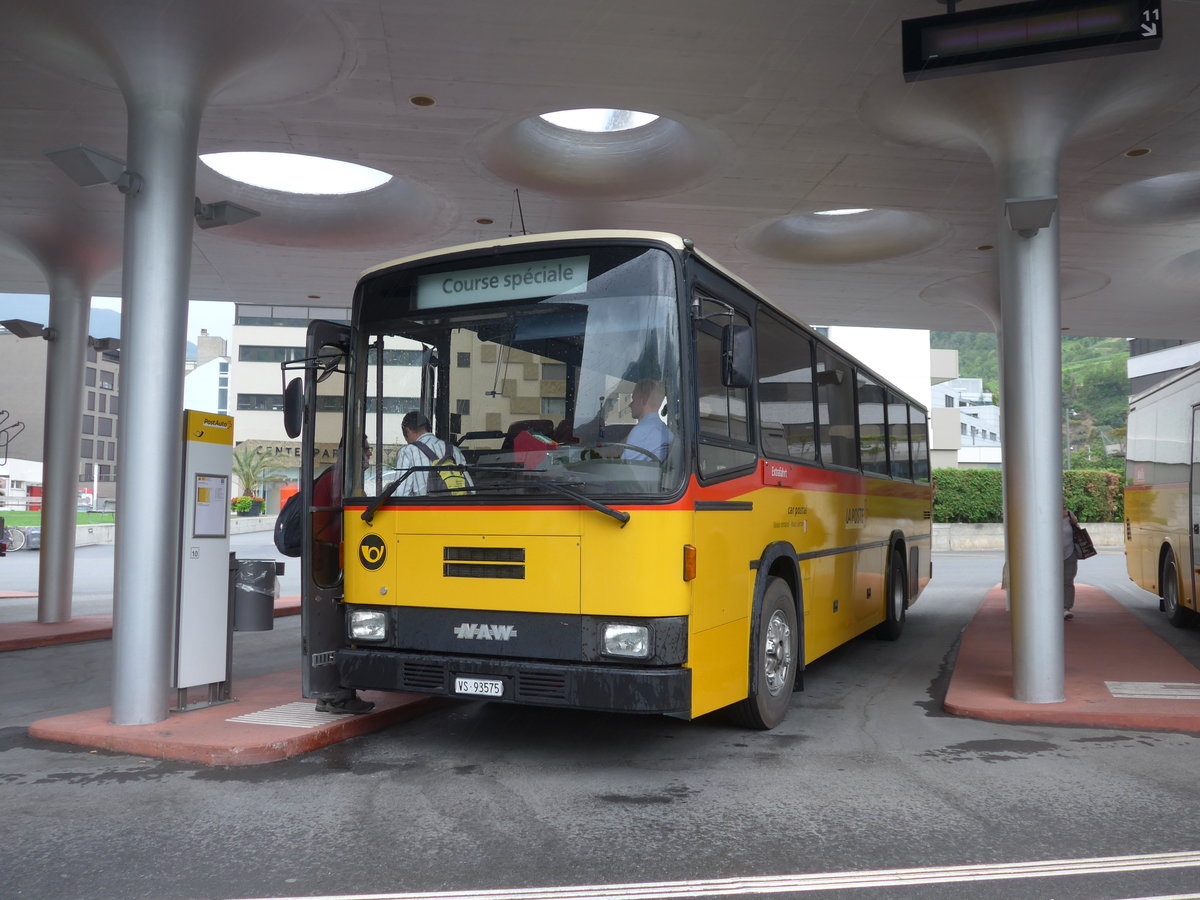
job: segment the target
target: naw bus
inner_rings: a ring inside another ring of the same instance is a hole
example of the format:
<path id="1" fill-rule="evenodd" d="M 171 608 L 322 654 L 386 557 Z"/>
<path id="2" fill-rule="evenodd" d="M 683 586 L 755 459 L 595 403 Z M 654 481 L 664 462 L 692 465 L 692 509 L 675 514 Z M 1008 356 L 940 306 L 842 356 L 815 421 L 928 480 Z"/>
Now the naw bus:
<path id="1" fill-rule="evenodd" d="M 1197 592 L 1200 573 L 1200 365 L 1131 397 L 1127 427 L 1127 476 L 1124 500 L 1126 561 L 1129 576 L 1138 586 L 1160 596 L 1160 606 L 1171 623 L 1183 628 L 1197 619 Z"/>
<path id="2" fill-rule="evenodd" d="M 342 687 L 693 718 L 731 705 L 746 726 L 769 729 L 782 722 L 805 665 L 867 631 L 894 640 L 931 574 L 931 500 L 926 409 L 779 309 L 679 236 L 649 232 L 596 231 L 514 237 L 409 257 L 369 269 L 357 283 L 350 324 L 311 322 L 305 359 L 284 364 L 305 371 L 284 389 L 288 431 L 303 434 L 303 486 L 319 475 L 314 460 L 339 449 L 335 500 L 308 492 L 304 559 L 303 664 L 305 696 L 320 697 Z M 435 465 L 396 470 L 401 418 L 412 410 L 426 415 L 437 438 L 459 449 L 470 487 L 453 489 L 428 476 Z M 634 427 L 650 415 L 664 443 L 652 448 Z M 419 493 L 395 489 L 409 478 L 421 479 Z"/>

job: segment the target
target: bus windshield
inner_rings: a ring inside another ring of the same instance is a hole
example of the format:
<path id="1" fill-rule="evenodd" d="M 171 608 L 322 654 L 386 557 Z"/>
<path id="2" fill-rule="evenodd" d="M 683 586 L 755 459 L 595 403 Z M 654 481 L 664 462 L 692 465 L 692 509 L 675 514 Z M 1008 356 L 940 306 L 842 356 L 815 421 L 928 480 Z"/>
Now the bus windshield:
<path id="1" fill-rule="evenodd" d="M 656 247 L 573 244 L 385 271 L 362 285 L 359 306 L 360 367 L 356 403 L 370 453 L 358 484 L 364 496 L 375 496 L 399 480 L 393 499 L 447 502 L 528 502 L 532 495 L 559 502 L 572 493 L 594 498 L 665 496 L 678 492 L 685 471 L 681 419 L 678 293 L 672 255 Z M 462 465 L 468 476 L 468 489 L 452 490 L 430 472 L 411 470 L 411 452 L 403 458 L 402 418 L 415 411 L 430 422 L 433 447 Z"/>

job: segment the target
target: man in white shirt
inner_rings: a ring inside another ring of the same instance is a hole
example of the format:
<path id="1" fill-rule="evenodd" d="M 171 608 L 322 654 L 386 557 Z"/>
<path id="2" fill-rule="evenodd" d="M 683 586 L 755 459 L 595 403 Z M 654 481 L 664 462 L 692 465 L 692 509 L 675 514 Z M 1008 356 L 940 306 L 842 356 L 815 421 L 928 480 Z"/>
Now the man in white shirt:
<path id="1" fill-rule="evenodd" d="M 632 446 L 622 452 L 621 458 L 631 460 L 646 460 L 662 463 L 666 458 L 673 436 L 668 426 L 658 413 L 665 396 L 665 389 L 660 381 L 653 379 L 644 379 L 636 383 L 633 391 L 630 409 L 637 421 L 622 443 Z M 649 456 L 640 450 L 648 451 L 655 455 Z"/>
<path id="2" fill-rule="evenodd" d="M 411 411 L 402 418 L 401 431 L 406 443 L 397 456 L 396 468 L 401 474 L 415 467 L 429 467 L 446 454 L 446 443 L 431 433 L 429 418 L 417 411 Z M 429 477 L 438 478 L 437 473 L 430 471 L 416 471 L 402 479 L 394 496 L 423 496 L 428 494 Z M 465 459 L 458 447 L 450 446 L 451 456 L 456 463 L 465 466 Z M 418 442 L 432 453 L 432 458 L 418 447 Z"/>

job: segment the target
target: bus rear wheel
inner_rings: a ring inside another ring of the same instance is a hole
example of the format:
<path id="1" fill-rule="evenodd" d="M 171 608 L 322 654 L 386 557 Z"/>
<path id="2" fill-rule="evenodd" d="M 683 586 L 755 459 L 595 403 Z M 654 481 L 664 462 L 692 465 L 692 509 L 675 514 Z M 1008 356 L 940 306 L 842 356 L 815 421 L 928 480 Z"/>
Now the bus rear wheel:
<path id="1" fill-rule="evenodd" d="M 879 639 L 893 641 L 899 639 L 903 631 L 906 618 L 906 608 L 908 596 L 908 588 L 905 564 L 899 552 L 895 548 L 892 552 L 885 589 L 885 619 L 875 629 L 872 635 Z"/>
<path id="2" fill-rule="evenodd" d="M 772 576 L 767 583 L 758 619 L 755 645 L 751 648 L 752 660 L 750 695 L 733 709 L 738 722 L 746 727 L 762 730 L 774 728 L 785 718 L 795 686 L 799 659 L 799 629 L 795 602 L 789 587 L 783 579 Z"/>
<path id="3" fill-rule="evenodd" d="M 1163 602 L 1163 609 L 1169 623 L 1177 627 L 1185 627 L 1190 624 L 1192 617 L 1192 612 L 1179 604 L 1179 583 L 1177 567 L 1173 555 L 1168 556 L 1164 564 L 1161 582 L 1161 594 Z"/>

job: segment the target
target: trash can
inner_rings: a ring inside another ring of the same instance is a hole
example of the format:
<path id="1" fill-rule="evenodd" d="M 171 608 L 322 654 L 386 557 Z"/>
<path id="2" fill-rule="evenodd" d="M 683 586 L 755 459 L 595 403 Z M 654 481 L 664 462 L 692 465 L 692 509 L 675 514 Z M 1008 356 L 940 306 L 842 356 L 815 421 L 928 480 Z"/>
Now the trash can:
<path id="1" fill-rule="evenodd" d="M 277 564 L 275 560 L 265 559 L 238 559 L 236 563 L 236 570 L 233 581 L 234 600 L 233 631 L 264 631 L 273 630 L 274 620 L 274 607 L 277 591 Z"/>
<path id="2" fill-rule="evenodd" d="M 26 538 L 25 549 L 30 550 L 40 550 L 40 538 L 41 526 L 28 526 L 23 529 L 26 533 Z"/>

